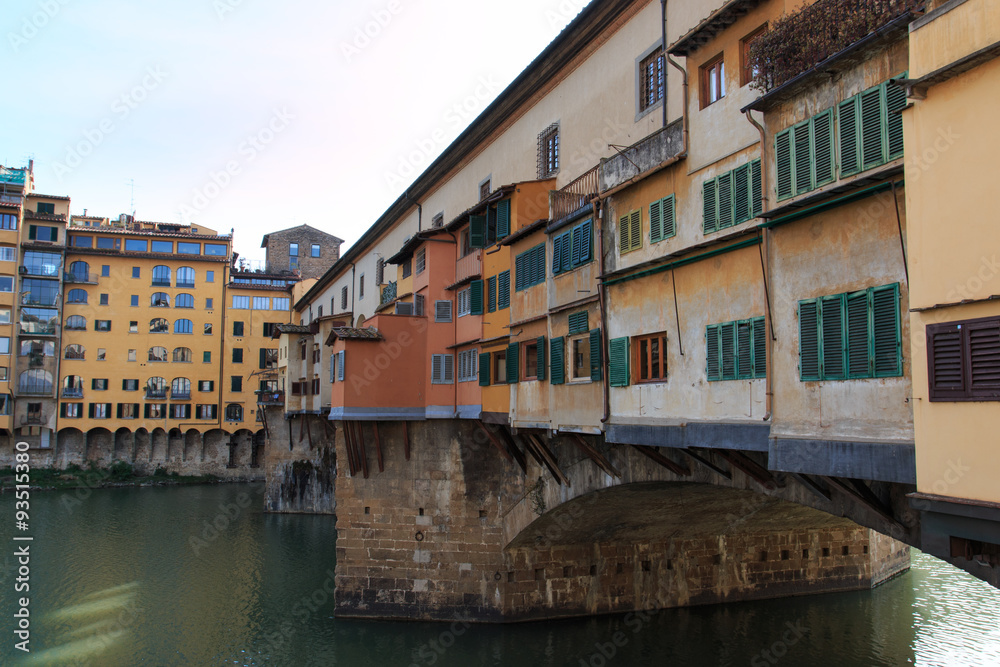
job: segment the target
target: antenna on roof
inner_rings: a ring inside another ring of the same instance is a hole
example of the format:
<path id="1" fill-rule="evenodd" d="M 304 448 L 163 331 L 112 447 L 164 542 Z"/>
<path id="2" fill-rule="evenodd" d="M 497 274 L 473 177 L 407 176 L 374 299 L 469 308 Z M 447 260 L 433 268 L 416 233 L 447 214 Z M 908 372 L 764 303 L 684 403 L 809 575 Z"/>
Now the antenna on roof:
<path id="1" fill-rule="evenodd" d="M 131 191 L 130 211 L 133 218 L 135 217 L 135 203 L 134 194 L 135 184 L 134 179 L 130 179 L 126 183 L 130 185 Z"/>

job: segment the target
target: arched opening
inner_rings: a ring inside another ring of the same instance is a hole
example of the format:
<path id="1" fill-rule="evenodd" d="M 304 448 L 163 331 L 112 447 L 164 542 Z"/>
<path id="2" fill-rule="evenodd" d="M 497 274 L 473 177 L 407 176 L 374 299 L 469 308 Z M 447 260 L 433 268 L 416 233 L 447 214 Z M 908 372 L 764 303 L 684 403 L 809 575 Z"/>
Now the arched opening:
<path id="1" fill-rule="evenodd" d="M 184 293 L 176 294 L 175 301 L 175 308 L 185 308 L 194 309 L 194 297 L 190 294 Z"/>
<path id="2" fill-rule="evenodd" d="M 167 348 L 160 346 L 154 346 L 149 349 L 148 354 L 148 362 L 167 362 L 168 360 Z"/>
<path id="3" fill-rule="evenodd" d="M 43 369 L 30 369 L 23 372 L 19 375 L 18 386 L 18 394 L 39 395 L 51 395 L 53 387 L 53 382 L 52 373 Z"/>
<path id="4" fill-rule="evenodd" d="M 84 390 L 82 377 L 75 375 L 69 375 L 64 378 L 62 386 L 62 396 L 65 398 L 83 398 L 83 390 Z"/>
<path id="5" fill-rule="evenodd" d="M 150 333 L 168 333 L 170 328 L 169 322 L 163 318 L 153 318 L 150 322 L 149 329 Z"/>
<path id="6" fill-rule="evenodd" d="M 158 265 L 153 267 L 152 276 L 152 285 L 156 286 L 171 287 L 171 270 L 168 266 L 162 265 Z"/>
<path id="7" fill-rule="evenodd" d="M 170 306 L 170 298 L 168 294 L 163 292 L 157 292 L 152 294 L 150 303 L 151 307 L 163 307 L 165 308 Z"/>
<path id="8" fill-rule="evenodd" d="M 75 344 L 66 345 L 64 357 L 68 360 L 85 360 L 85 348 L 81 345 Z"/>
<path id="9" fill-rule="evenodd" d="M 74 315 L 67 318 L 65 325 L 66 330 L 85 331 L 87 328 L 87 320 L 82 316 L 78 315 Z"/>
<path id="10" fill-rule="evenodd" d="M 73 288 L 67 294 L 67 303 L 72 304 L 88 304 L 88 294 L 86 290 L 78 288 Z"/>
<path id="11" fill-rule="evenodd" d="M 90 273 L 89 264 L 84 261 L 75 261 L 70 264 L 69 271 L 71 279 L 76 282 L 88 282 Z"/>
<path id="12" fill-rule="evenodd" d="M 190 288 L 195 286 L 195 272 L 193 268 L 189 267 L 181 267 L 177 269 L 176 276 L 176 287 L 185 287 Z"/>

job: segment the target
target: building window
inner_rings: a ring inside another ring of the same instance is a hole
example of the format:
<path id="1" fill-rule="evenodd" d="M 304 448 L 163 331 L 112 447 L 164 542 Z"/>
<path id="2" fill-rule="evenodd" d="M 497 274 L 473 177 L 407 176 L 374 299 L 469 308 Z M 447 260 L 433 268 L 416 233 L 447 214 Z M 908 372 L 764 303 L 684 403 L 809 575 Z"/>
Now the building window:
<path id="1" fill-rule="evenodd" d="M 297 257 L 299 253 L 298 247 L 298 243 L 289 243 L 289 257 Z"/>
<path id="2" fill-rule="evenodd" d="M 777 194 L 779 200 L 810 191 L 835 179 L 834 150 L 834 122 L 832 108 L 775 135 L 776 176 Z"/>
<path id="3" fill-rule="evenodd" d="M 590 337 L 585 335 L 573 337 L 569 340 L 571 353 L 571 379 L 576 380 L 591 380 L 590 345 Z"/>
<path id="4" fill-rule="evenodd" d="M 435 322 L 452 322 L 452 302 L 449 300 L 439 300 L 435 302 Z"/>
<path id="5" fill-rule="evenodd" d="M 545 281 L 545 244 L 542 243 L 516 256 L 515 261 L 515 291 L 521 291 Z"/>
<path id="6" fill-rule="evenodd" d="M 65 351 L 64 358 L 71 360 L 81 360 L 85 359 L 85 349 L 82 345 L 76 344 L 71 344 L 66 346 Z"/>
<path id="7" fill-rule="evenodd" d="M 541 132 L 538 137 L 538 148 L 537 171 L 539 179 L 548 178 L 557 174 L 560 168 L 559 159 L 560 144 L 559 129 L 559 123 L 554 123 Z"/>
<path id="8" fill-rule="evenodd" d="M 171 270 L 168 266 L 162 265 L 158 265 L 153 268 L 152 277 L 152 285 L 154 286 L 171 287 Z"/>
<path id="9" fill-rule="evenodd" d="M 104 277 L 109 277 L 110 275 L 110 265 L 102 265 L 101 276 Z"/>
<path id="10" fill-rule="evenodd" d="M 0 214 L 0 229 L 5 230 L 17 230 L 18 216 L 10 214 Z"/>
<path id="11" fill-rule="evenodd" d="M 157 292 L 151 295 L 150 303 L 151 307 L 170 307 L 170 297 L 167 293 L 161 292 Z"/>
<path id="12" fill-rule="evenodd" d="M 539 363 L 539 345 L 538 341 L 528 341 L 523 344 L 524 359 L 523 380 L 534 380 L 539 379 L 538 375 Z"/>
<path id="13" fill-rule="evenodd" d="M 80 418 L 82 415 L 82 404 L 78 403 L 61 403 L 61 416 L 65 418 Z"/>
<path id="14" fill-rule="evenodd" d="M 661 47 L 657 46 L 654 52 L 642 59 L 639 64 L 639 113 L 645 112 L 663 99 L 665 94 L 665 62 Z"/>
<path id="15" fill-rule="evenodd" d="M 234 295 L 232 299 L 232 309 L 250 309 L 250 296 L 238 296 Z"/>
<path id="16" fill-rule="evenodd" d="M 205 309 L 209 309 L 207 310 L 213 309 L 214 303 L 214 299 L 212 298 L 206 298 L 205 301 Z"/>
<path id="17" fill-rule="evenodd" d="M 426 253 L 424 248 L 422 248 L 417 251 L 415 258 L 415 270 L 417 275 L 421 274 L 425 270 L 426 266 Z"/>
<path id="18" fill-rule="evenodd" d="M 201 392 L 212 392 L 214 389 L 214 381 L 210 380 L 203 380 L 198 383 L 200 393 Z"/>
<path id="19" fill-rule="evenodd" d="M 239 422 L 243 421 L 243 408 L 241 405 L 231 404 L 226 406 L 225 415 L 226 421 Z"/>
<path id="20" fill-rule="evenodd" d="M 0 261 L 12 262 L 16 261 L 16 254 L 17 256 L 16 248 L 7 246 L 2 246 L 0 249 Z"/>
<path id="21" fill-rule="evenodd" d="M 659 382 L 667 380 L 667 355 L 666 338 L 664 334 L 654 334 L 634 338 L 633 342 L 635 355 L 634 364 L 637 382 Z"/>
<path id="22" fill-rule="evenodd" d="M 168 362 L 168 353 L 166 348 L 161 346 L 155 346 L 148 349 L 147 362 Z"/>
<path id="23" fill-rule="evenodd" d="M 651 203 L 649 209 L 650 231 L 650 242 L 655 243 L 674 236 L 676 232 L 675 209 L 675 198 L 673 194 L 660 200 Z"/>
<path id="24" fill-rule="evenodd" d="M 311 244 L 311 257 L 316 258 L 321 257 L 321 248 L 319 244 Z"/>
<path id="25" fill-rule="evenodd" d="M 231 376 L 231 392 L 242 392 L 242 376 Z"/>
<path id="26" fill-rule="evenodd" d="M 493 369 L 492 367 L 493 384 L 507 384 L 507 351 L 504 349 L 493 353 L 492 355 Z"/>
<path id="27" fill-rule="evenodd" d="M 111 320 L 95 320 L 95 331 L 102 332 L 111 332 Z"/>
<path id="28" fill-rule="evenodd" d="M 104 391 L 108 389 L 108 379 L 103 379 L 94 378 L 92 381 L 92 390 Z"/>
<path id="29" fill-rule="evenodd" d="M 490 195 L 491 191 L 491 179 L 487 178 L 479 184 L 479 200 L 482 201 L 486 199 Z"/>
<path id="30" fill-rule="evenodd" d="M 725 72 L 723 56 L 721 54 L 701 67 L 701 107 L 704 108 L 713 103 L 725 97 Z"/>
<path id="31" fill-rule="evenodd" d="M 641 210 L 636 210 L 619 217 L 619 246 L 620 254 L 624 254 L 638 249 L 642 247 L 642 237 L 641 214 Z"/>
<path id="32" fill-rule="evenodd" d="M 365 280 L 364 282 L 365 275 L 361 274 L 359 277 L 358 292 L 358 299 L 363 301 L 364 297 L 364 286 Z"/>
<path id="33" fill-rule="evenodd" d="M 69 290 L 67 297 L 67 302 L 71 304 L 86 304 L 88 301 L 88 293 L 82 289 L 77 288 Z M 48 305 L 47 303 L 42 305 Z"/>
<path id="34" fill-rule="evenodd" d="M 233 335 L 236 337 L 242 337 L 244 334 L 244 322 L 240 321 L 233 321 Z"/>
<path id="35" fill-rule="evenodd" d="M 799 301 L 799 321 L 800 377 L 801 381 L 818 380 L 842 380 L 860 378 L 894 377 L 902 375 L 902 353 L 899 308 L 899 285 L 896 283 L 855 292 Z"/>
<path id="36" fill-rule="evenodd" d="M 276 369 L 278 361 L 278 350 L 276 349 L 261 348 L 259 353 L 260 357 L 259 364 L 260 369 Z"/>
<path id="37" fill-rule="evenodd" d="M 470 287 L 462 290 L 457 293 L 457 316 L 460 317 L 469 315 L 471 311 L 470 302 L 470 295 L 471 291 Z"/>
<path id="38" fill-rule="evenodd" d="M 127 362 L 135 362 L 137 359 L 137 349 L 129 349 L 127 353 Z"/>
<path id="39" fill-rule="evenodd" d="M 255 296 L 253 299 L 253 310 L 270 310 L 270 298 L 266 297 Z"/>
<path id="40" fill-rule="evenodd" d="M 458 357 L 459 362 L 458 377 L 459 382 L 477 381 L 478 377 L 478 371 L 479 357 L 477 349 L 472 349 L 459 352 Z"/>
<path id="41" fill-rule="evenodd" d="M 444 212 L 439 212 L 438 214 L 434 215 L 432 219 L 432 223 L 431 228 L 441 228 L 444 224 Z"/>
<path id="42" fill-rule="evenodd" d="M 58 228 L 53 227 L 30 225 L 29 228 L 29 240 L 35 240 L 56 243 L 58 240 Z"/>
<path id="43" fill-rule="evenodd" d="M 206 335 L 212 335 L 213 331 L 213 324 L 211 323 L 205 323 L 204 325 L 204 329 L 203 334 Z"/>
<path id="44" fill-rule="evenodd" d="M 217 405 L 198 405 L 196 408 L 196 418 L 202 420 L 212 420 L 216 419 L 216 415 Z"/>
<path id="45" fill-rule="evenodd" d="M 243 348 L 234 348 L 232 351 L 232 363 L 243 363 Z"/>
<path id="46" fill-rule="evenodd" d="M 166 404 L 150 404 L 148 403 L 144 405 L 144 417 L 148 419 L 164 419 L 166 416 Z"/>
<path id="47" fill-rule="evenodd" d="M 175 378 L 171 384 L 171 398 L 185 400 L 189 399 L 191 394 L 191 384 L 189 379 L 185 378 Z"/>
<path id="48" fill-rule="evenodd" d="M 288 311 L 290 307 L 290 299 L 286 297 L 276 297 L 272 299 L 272 310 L 279 311 Z"/>
<path id="49" fill-rule="evenodd" d="M 432 384 L 450 384 L 454 382 L 454 357 L 450 354 L 434 354 L 432 357 Z"/>
<path id="50" fill-rule="evenodd" d="M 133 307 L 138 307 L 139 305 L 139 295 L 130 295 L 130 306 Z"/>
<path id="51" fill-rule="evenodd" d="M 122 383 L 122 387 L 123 391 L 138 391 L 139 385 L 139 379 L 123 379 Z"/>
<path id="52" fill-rule="evenodd" d="M 182 293 L 176 295 L 174 307 L 177 308 L 194 308 L 194 297 L 190 294 Z"/>
<path id="53" fill-rule="evenodd" d="M 710 325 L 706 328 L 706 374 L 709 381 L 761 378 L 766 377 L 766 330 L 763 316 L 753 319 Z"/>
<path id="54" fill-rule="evenodd" d="M 118 418 L 123 419 L 137 419 L 139 415 L 139 404 L 129 403 L 119 403 L 117 406 Z"/>
<path id="55" fill-rule="evenodd" d="M 758 76 L 759 72 L 753 65 L 751 54 L 751 49 L 753 42 L 767 31 L 767 24 L 764 24 L 741 40 L 741 78 L 740 85 L 744 86 L 748 84 Z"/>
<path id="56" fill-rule="evenodd" d="M 132 278 L 135 279 L 141 278 L 140 277 L 141 272 L 140 267 L 132 267 Z"/>
<path id="57" fill-rule="evenodd" d="M 761 161 L 757 159 L 703 182 L 703 233 L 707 234 L 731 227 L 756 217 L 761 213 Z"/>
<path id="58" fill-rule="evenodd" d="M 193 324 L 191 320 L 185 319 L 177 319 L 174 324 L 174 334 L 193 334 Z"/>
<path id="59" fill-rule="evenodd" d="M 175 287 L 195 287 L 195 272 L 193 268 L 189 267 L 179 267 L 176 272 L 176 280 Z"/>
<path id="60" fill-rule="evenodd" d="M 590 262 L 592 258 L 592 221 L 588 220 L 553 238 L 553 264 L 552 271 L 554 275 L 576 268 Z"/>
<path id="61" fill-rule="evenodd" d="M 980 318 L 970 320 L 928 325 L 926 329 L 928 354 L 929 397 L 931 401 L 991 401 L 1000 400 L 1000 357 L 997 353 L 1000 348 L 1000 318 Z"/>
<path id="62" fill-rule="evenodd" d="M 95 419 L 109 419 L 111 416 L 111 403 L 91 403 L 89 406 L 90 418 Z"/>
<path id="63" fill-rule="evenodd" d="M 84 317 L 78 315 L 74 315 L 67 318 L 65 326 L 67 330 L 85 331 L 87 328 L 87 323 Z"/>
<path id="64" fill-rule="evenodd" d="M 341 310 L 346 311 L 348 304 L 347 305 L 348 297 L 348 287 L 344 286 L 341 290 Z"/>
<path id="65" fill-rule="evenodd" d="M 414 307 L 413 312 L 414 316 L 420 317 L 424 317 L 424 307 L 425 299 L 424 295 L 418 295 L 420 294 L 414 296 Z"/>
<path id="66" fill-rule="evenodd" d="M 206 282 L 211 283 L 215 282 L 214 281 L 214 270 L 210 270 L 206 272 Z"/>

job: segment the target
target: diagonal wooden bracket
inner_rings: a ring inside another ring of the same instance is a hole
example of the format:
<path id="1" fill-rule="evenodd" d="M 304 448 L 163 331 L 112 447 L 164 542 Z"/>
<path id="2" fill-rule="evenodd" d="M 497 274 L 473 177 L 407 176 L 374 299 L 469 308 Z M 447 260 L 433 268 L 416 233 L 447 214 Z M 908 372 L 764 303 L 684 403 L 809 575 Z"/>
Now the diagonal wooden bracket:
<path id="1" fill-rule="evenodd" d="M 814 479 L 809 475 L 802 473 L 792 473 L 792 476 L 816 496 L 827 501 L 831 500 L 831 492 L 830 488 L 818 480 Z"/>
<path id="2" fill-rule="evenodd" d="M 734 467 L 740 470 L 763 486 L 769 489 L 781 488 L 785 485 L 779 482 L 768 470 L 751 459 L 739 452 L 722 449 L 714 450 Z"/>
<path id="3" fill-rule="evenodd" d="M 621 479 L 622 475 L 618 469 L 598 450 L 587 442 L 581 435 L 574 433 L 570 435 L 582 451 L 590 457 L 598 467 L 608 475 Z"/>
<path id="4" fill-rule="evenodd" d="M 870 488 L 861 481 L 853 479 L 843 479 L 834 477 L 825 478 L 834 485 L 859 501 L 864 505 L 885 519 L 902 529 L 907 530 L 895 516 L 891 508 L 886 505 L 872 492 Z"/>
<path id="5" fill-rule="evenodd" d="M 645 445 L 633 445 L 634 448 L 650 459 L 679 476 L 686 477 L 691 476 L 691 471 L 687 468 L 679 464 L 667 457 L 657 450 L 658 448 Z"/>
<path id="6" fill-rule="evenodd" d="M 526 475 L 527 469 L 527 461 L 525 455 L 517 444 L 514 438 L 506 428 L 502 427 L 498 429 L 501 437 L 504 441 L 509 452 L 511 453 L 521 469 Z"/>
<path id="7" fill-rule="evenodd" d="M 513 458 L 511 454 L 504 445 L 490 429 L 480 420 L 475 420 L 479 427 L 505 459 L 509 462 L 513 462 Z"/>
<path id="8" fill-rule="evenodd" d="M 526 439 L 533 447 L 536 453 L 542 460 L 553 476 L 559 483 L 571 488 L 571 483 L 558 466 L 558 461 L 546 445 L 535 434 L 527 434 Z"/>
<path id="9" fill-rule="evenodd" d="M 375 444 L 379 469 L 379 473 L 384 472 L 384 465 L 383 454 L 380 441 L 379 426 L 378 421 L 373 422 Z"/>
<path id="10" fill-rule="evenodd" d="M 732 480 L 732 473 L 718 466 L 706 457 L 702 456 L 690 449 L 681 449 L 680 451 L 687 456 L 713 471 L 728 480 Z"/>

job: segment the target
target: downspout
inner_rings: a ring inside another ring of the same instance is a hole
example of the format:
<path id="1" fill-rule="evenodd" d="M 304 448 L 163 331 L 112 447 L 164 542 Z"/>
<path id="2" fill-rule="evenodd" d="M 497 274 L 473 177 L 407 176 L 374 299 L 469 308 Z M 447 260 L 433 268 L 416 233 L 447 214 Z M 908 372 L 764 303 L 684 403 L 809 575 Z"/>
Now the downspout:
<path id="1" fill-rule="evenodd" d="M 454 367 L 458 365 L 457 362 L 453 367 L 453 409 L 456 420 L 459 415 L 457 400 L 457 392 L 458 386 L 457 369 Z M 457 312 L 458 301 L 456 292 L 455 312 L 452 319 L 453 323 L 453 345 L 457 343 L 457 323 L 458 319 Z M 450 231 L 448 233 L 455 245 L 455 251 L 456 255 L 455 266 L 457 267 L 460 259 L 459 254 L 461 251 L 454 232 Z M 456 350 L 456 358 L 459 352 Z"/>
<path id="2" fill-rule="evenodd" d="M 600 310 L 601 324 L 602 366 L 604 365 L 603 352 L 608 349 L 608 327 L 606 311 L 606 290 L 602 280 L 598 278 L 598 301 Z M 593 202 L 598 208 L 596 212 L 595 219 L 600 225 L 597 236 L 599 277 L 604 275 L 603 231 L 604 229 L 603 218 L 607 210 L 603 205 L 599 197 Z M 601 420 L 602 424 L 606 424 L 610 417 L 610 383 L 609 372 L 604 371 L 602 376 L 604 407 L 604 413 Z"/>
<path id="3" fill-rule="evenodd" d="M 661 49 L 665 58 L 667 57 L 666 50 L 666 0 L 661 0 Z M 666 128 L 667 124 L 666 71 L 664 73 L 665 82 L 664 80 L 664 96 L 662 108 L 662 127 Z"/>
<path id="4" fill-rule="evenodd" d="M 226 334 L 226 320 L 227 309 L 226 304 L 228 283 L 231 278 L 231 274 L 232 266 L 231 262 L 227 262 L 222 272 L 222 282 L 221 327 L 219 359 L 219 391 L 218 395 L 220 399 L 219 409 L 217 413 L 217 422 L 220 430 L 223 430 L 223 419 L 226 406 L 225 402 L 221 401 L 225 394 L 224 383 L 225 350 Z M 202 437 L 204 444 L 204 433 Z M 230 236 L 230 243 L 233 237 Z"/>
<path id="5" fill-rule="evenodd" d="M 356 324 L 355 298 L 356 286 L 356 278 L 355 274 L 356 270 L 356 263 L 352 262 L 352 275 L 351 298 L 351 304 L 352 326 Z"/>
<path id="6" fill-rule="evenodd" d="M 768 267 L 770 255 L 769 248 L 770 229 L 765 227 L 761 230 L 762 242 L 760 251 L 762 255 L 762 270 L 765 288 L 765 306 L 767 313 L 765 328 L 766 332 L 765 340 L 766 346 L 765 379 L 765 414 L 762 421 L 768 421 L 772 418 L 773 402 L 772 368 L 773 358 L 773 341 L 776 340 L 773 329 L 772 311 L 768 291 Z M 749 109 L 744 112 L 747 119 L 758 131 L 760 135 L 761 155 L 761 188 L 762 198 L 761 205 L 762 213 L 767 211 L 768 195 L 767 178 L 766 139 L 765 128 L 753 118 Z"/>
<path id="7" fill-rule="evenodd" d="M 672 58 L 667 55 L 667 61 L 681 72 L 682 78 L 683 103 L 682 114 L 683 140 L 683 145 L 681 151 L 677 154 L 682 155 L 686 153 L 688 147 L 689 133 L 689 115 L 688 111 L 689 95 L 688 77 L 685 69 Z M 667 107 L 665 102 L 664 107 Z M 664 110 L 665 115 L 667 110 Z"/>
<path id="8" fill-rule="evenodd" d="M 422 231 L 422 207 L 420 203 L 415 200 L 409 195 L 408 191 L 404 191 L 403 196 L 410 201 L 416 206 L 418 213 L 418 232 Z"/>

